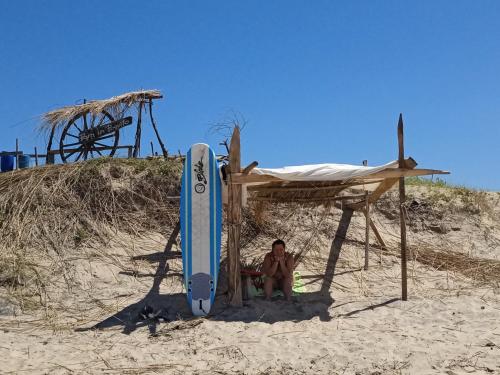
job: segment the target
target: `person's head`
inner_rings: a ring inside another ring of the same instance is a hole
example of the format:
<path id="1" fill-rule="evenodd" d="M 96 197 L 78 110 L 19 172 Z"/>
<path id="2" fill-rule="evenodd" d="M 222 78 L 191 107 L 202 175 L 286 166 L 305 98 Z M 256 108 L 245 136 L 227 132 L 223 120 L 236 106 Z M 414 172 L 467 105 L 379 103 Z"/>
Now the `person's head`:
<path id="1" fill-rule="evenodd" d="M 279 238 L 272 243 L 272 251 L 274 255 L 279 256 L 279 255 L 283 256 L 285 253 L 285 242 Z"/>

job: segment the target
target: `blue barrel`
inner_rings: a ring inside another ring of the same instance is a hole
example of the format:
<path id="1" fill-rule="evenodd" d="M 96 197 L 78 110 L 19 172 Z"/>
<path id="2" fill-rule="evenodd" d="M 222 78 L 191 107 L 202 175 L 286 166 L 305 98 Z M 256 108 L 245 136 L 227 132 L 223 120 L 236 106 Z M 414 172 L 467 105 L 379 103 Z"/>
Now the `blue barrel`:
<path id="1" fill-rule="evenodd" d="M 0 158 L 0 168 L 1 172 L 3 172 L 12 171 L 14 168 L 14 156 L 10 155 L 2 155 Z"/>
<path id="2" fill-rule="evenodd" d="M 28 155 L 19 155 L 18 158 L 19 168 L 21 169 L 25 169 L 30 167 L 30 161 L 31 157 Z"/>

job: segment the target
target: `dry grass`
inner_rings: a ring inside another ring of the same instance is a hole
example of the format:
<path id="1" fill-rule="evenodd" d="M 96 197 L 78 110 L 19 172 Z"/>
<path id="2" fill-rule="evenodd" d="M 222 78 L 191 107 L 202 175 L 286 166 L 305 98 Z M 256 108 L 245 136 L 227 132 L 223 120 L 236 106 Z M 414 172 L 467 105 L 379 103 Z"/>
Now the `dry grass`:
<path id="1" fill-rule="evenodd" d="M 98 256 L 92 251 L 80 251 L 96 243 L 105 244 L 118 232 L 124 232 L 136 237 L 147 233 L 158 232 L 170 235 L 167 231 L 178 221 L 178 202 L 166 198 L 179 195 L 182 166 L 179 161 L 149 160 L 98 159 L 79 164 L 44 167 L 0 174 L 0 284 L 7 287 L 13 299 L 24 308 L 45 306 L 49 297 L 48 287 L 57 283 L 67 288 L 74 283 L 75 258 L 85 256 Z M 289 203 L 253 202 L 243 213 L 241 240 L 242 248 L 241 253 L 243 265 L 247 268 L 258 268 L 274 240 L 281 237 L 287 244 L 287 249 L 297 256 L 301 267 L 318 275 L 324 274 L 328 255 L 341 213 L 330 206 Z M 500 265 L 497 261 L 475 258 L 449 251 L 436 251 L 435 247 L 411 244 L 415 260 L 436 269 L 458 272 L 477 281 L 498 284 L 500 280 Z M 352 220 L 348 241 L 355 242 L 362 239 L 364 232 L 364 222 Z M 99 257 L 120 268 L 120 259 L 100 250 Z M 350 266 L 359 268 L 362 258 L 352 260 Z M 343 250 L 340 261 L 346 263 L 346 254 Z M 391 251 L 389 255 L 398 255 Z"/>
<path id="2" fill-rule="evenodd" d="M 168 196 L 179 195 L 182 165 L 177 161 L 145 160 L 97 159 L 83 163 L 36 168 L 0 175 L 0 284 L 7 286 L 16 300 L 25 308 L 46 303 L 46 286 L 61 278 L 69 285 L 72 277 L 72 258 L 79 247 L 94 242 L 105 243 L 117 230 L 138 236 L 151 231 L 163 232 L 174 225 L 178 218 L 178 204 L 168 200 Z"/>
<path id="3" fill-rule="evenodd" d="M 437 250 L 431 247 L 421 246 L 416 246 L 413 250 L 413 255 L 415 260 L 421 263 L 429 266 L 437 270 L 456 272 L 461 274 L 473 280 L 482 284 L 489 284 L 498 287 L 500 286 L 500 261 L 491 259 L 477 258 L 445 249 Z"/>

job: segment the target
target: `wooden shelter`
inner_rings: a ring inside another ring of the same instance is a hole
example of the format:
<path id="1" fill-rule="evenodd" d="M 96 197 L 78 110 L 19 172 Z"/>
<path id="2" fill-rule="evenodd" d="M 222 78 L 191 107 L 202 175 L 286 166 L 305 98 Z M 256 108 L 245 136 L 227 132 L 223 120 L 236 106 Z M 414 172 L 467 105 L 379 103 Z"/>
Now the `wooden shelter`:
<path id="1" fill-rule="evenodd" d="M 246 185 L 249 200 L 279 202 L 318 203 L 333 202 L 337 207 L 350 212 L 349 217 L 355 211 L 362 211 L 366 217 L 365 262 L 365 269 L 368 269 L 368 240 L 371 227 L 380 245 L 385 248 L 385 244 L 369 215 L 370 205 L 374 203 L 387 191 L 399 182 L 401 237 L 402 299 L 407 301 L 407 272 L 406 229 L 404 212 L 405 194 L 405 177 L 441 174 L 449 174 L 445 171 L 428 169 L 416 169 L 417 164 L 413 158 L 404 158 L 403 125 L 402 115 L 400 115 L 398 125 L 398 143 L 399 147 L 398 160 L 387 167 L 364 171 L 356 177 L 338 180 L 324 179 L 295 180 L 292 178 L 283 179 L 274 175 L 262 173 L 251 173 L 258 164 L 256 161 L 241 169 L 240 132 L 239 127 L 235 127 L 231 139 L 229 151 L 229 165 L 226 169 L 228 188 L 227 224 L 228 228 L 228 283 L 229 303 L 234 306 L 242 306 L 242 300 L 240 269 L 240 243 L 242 200 L 242 186 Z M 363 194 L 345 194 L 346 190 L 355 187 L 363 187 Z"/>

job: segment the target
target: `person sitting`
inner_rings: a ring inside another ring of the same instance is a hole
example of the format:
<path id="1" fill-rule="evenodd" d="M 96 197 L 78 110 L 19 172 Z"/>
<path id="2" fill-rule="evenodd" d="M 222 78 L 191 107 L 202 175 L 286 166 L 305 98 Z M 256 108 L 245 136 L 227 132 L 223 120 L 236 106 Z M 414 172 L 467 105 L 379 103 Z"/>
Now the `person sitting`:
<path id="1" fill-rule="evenodd" d="M 265 276 L 264 287 L 265 299 L 270 301 L 273 289 L 278 288 L 282 290 L 287 301 L 291 301 L 293 279 L 294 261 L 293 256 L 285 251 L 285 242 L 279 239 L 273 242 L 271 252 L 266 254 L 263 263 L 262 270 Z"/>

